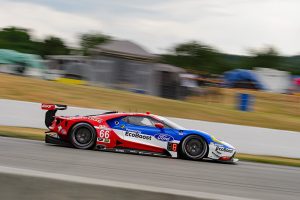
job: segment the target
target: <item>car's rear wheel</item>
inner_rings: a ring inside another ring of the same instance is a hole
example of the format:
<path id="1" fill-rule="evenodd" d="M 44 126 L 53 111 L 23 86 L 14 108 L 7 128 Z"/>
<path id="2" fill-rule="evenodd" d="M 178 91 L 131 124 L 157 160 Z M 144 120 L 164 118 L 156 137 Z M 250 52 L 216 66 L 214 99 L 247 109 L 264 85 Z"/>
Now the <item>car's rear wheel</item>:
<path id="1" fill-rule="evenodd" d="M 181 144 L 181 152 L 183 157 L 187 159 L 197 160 L 201 160 L 202 159 L 206 156 L 208 149 L 208 147 L 206 141 L 201 137 L 197 135 L 190 135 L 185 138 Z"/>
<path id="2" fill-rule="evenodd" d="M 90 149 L 94 147 L 96 139 L 96 132 L 94 128 L 89 124 L 85 123 L 77 123 L 72 129 L 69 136 L 70 137 L 70 141 L 74 147 L 78 148 L 79 149 Z"/>

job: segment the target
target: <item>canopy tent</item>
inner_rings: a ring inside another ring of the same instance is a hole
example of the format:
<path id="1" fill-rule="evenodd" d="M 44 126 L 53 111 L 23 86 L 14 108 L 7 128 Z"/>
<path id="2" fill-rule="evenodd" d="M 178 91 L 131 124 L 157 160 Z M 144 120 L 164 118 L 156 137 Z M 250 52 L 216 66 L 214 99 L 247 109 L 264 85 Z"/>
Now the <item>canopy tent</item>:
<path id="1" fill-rule="evenodd" d="M 253 71 L 260 82 L 264 87 L 264 90 L 271 92 L 278 93 L 284 93 L 288 92 L 292 85 L 292 82 L 290 73 L 286 71 L 281 71 L 276 69 L 266 68 L 255 68 Z"/>
<path id="2" fill-rule="evenodd" d="M 20 60 L 19 55 L 19 53 L 15 51 L 11 50 L 4 49 L 0 49 L 0 64 L 11 64 L 15 63 L 12 61 L 16 61 Z"/>
<path id="3" fill-rule="evenodd" d="M 249 70 L 240 69 L 236 69 L 224 73 L 224 78 L 225 86 L 230 87 L 246 88 L 253 89 L 264 89 L 263 84 L 260 82 L 255 73 Z"/>
<path id="4" fill-rule="evenodd" d="M 12 64 L 10 61 L 0 58 L 0 64 Z"/>
<path id="5" fill-rule="evenodd" d="M 0 49 L 0 64 L 7 64 L 22 65 L 28 67 L 42 69 L 46 68 L 45 67 L 40 56 L 32 54 L 28 54 L 22 53 L 12 50 L 4 49 Z"/>

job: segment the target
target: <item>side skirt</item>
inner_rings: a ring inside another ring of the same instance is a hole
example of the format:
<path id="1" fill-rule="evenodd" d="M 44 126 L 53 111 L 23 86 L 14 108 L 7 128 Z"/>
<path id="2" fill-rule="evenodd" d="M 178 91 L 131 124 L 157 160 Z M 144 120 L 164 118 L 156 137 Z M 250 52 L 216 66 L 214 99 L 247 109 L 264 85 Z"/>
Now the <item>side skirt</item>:
<path id="1" fill-rule="evenodd" d="M 165 157 L 170 157 L 171 159 L 171 156 L 166 154 L 154 152 L 145 151 L 132 149 L 122 148 L 106 148 L 100 145 L 98 145 L 97 147 L 96 145 L 96 150 L 109 152 L 124 153 L 128 154 L 143 155 L 148 156 Z"/>

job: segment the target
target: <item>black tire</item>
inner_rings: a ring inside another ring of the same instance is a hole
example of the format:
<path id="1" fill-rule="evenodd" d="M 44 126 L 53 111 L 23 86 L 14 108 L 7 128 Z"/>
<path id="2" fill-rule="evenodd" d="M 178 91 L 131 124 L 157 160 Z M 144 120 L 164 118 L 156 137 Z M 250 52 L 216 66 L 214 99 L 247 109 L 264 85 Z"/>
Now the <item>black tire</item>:
<path id="1" fill-rule="evenodd" d="M 94 147 L 96 139 L 96 132 L 94 128 L 89 124 L 85 123 L 79 123 L 75 125 L 70 132 L 69 137 L 71 143 L 75 148 L 82 149 L 91 149 Z"/>
<path id="2" fill-rule="evenodd" d="M 181 149 L 181 153 L 183 157 L 183 158 L 188 159 L 195 160 L 199 160 L 203 159 L 206 155 L 208 150 L 208 146 L 206 142 L 201 136 L 195 135 L 190 135 L 185 138 L 181 144 L 180 149 Z"/>

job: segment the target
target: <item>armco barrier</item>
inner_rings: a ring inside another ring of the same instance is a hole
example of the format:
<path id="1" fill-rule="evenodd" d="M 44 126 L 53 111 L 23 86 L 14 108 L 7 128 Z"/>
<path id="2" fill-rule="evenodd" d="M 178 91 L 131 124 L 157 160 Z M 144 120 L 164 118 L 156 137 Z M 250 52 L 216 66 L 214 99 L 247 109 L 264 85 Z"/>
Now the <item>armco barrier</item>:
<path id="1" fill-rule="evenodd" d="M 270 155 L 287 157 L 300 158 L 300 147 L 299 143 L 300 139 L 300 133 L 298 132 L 271 129 L 237 125 L 227 124 L 185 119 L 175 118 L 169 118 L 187 128 L 191 129 L 195 129 L 207 132 L 231 144 L 237 148 L 238 152 L 245 153 L 263 155 Z M 40 109 L 40 103 L 25 102 L 12 100 L 0 99 L 0 125 L 27 127 L 40 128 L 45 128 L 44 123 L 44 118 L 45 112 Z M 105 112 L 104 110 L 90 109 L 74 107 L 70 107 L 64 111 L 58 111 L 56 115 L 74 115 L 95 114 Z"/>

